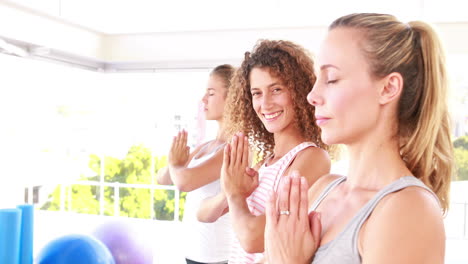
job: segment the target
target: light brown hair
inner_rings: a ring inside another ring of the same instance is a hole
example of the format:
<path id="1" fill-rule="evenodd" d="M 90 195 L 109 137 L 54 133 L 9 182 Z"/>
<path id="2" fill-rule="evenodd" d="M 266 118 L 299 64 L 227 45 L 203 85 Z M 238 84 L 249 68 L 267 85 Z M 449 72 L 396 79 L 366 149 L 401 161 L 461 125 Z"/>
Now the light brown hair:
<path id="1" fill-rule="evenodd" d="M 453 156 L 453 148 L 451 140 L 447 102 L 447 93 L 448 85 L 443 48 L 437 35 L 433 28 L 425 22 L 418 21 L 403 23 L 397 20 L 394 16 L 385 14 L 361 13 L 347 15 L 336 20 L 330 25 L 329 30 L 340 27 L 350 28 L 359 30 L 364 37 L 360 44 L 361 48 L 369 63 L 372 76 L 383 77 L 393 72 L 397 72 L 402 75 L 404 83 L 398 107 L 398 138 L 400 142 L 400 154 L 413 175 L 421 180 L 437 194 L 445 213 L 449 205 L 449 186 L 454 173 Z"/>
<path id="2" fill-rule="evenodd" d="M 224 82 L 226 90 L 227 89 L 230 87 L 232 77 L 234 73 L 235 69 L 232 65 L 228 64 L 217 65 L 210 73 L 210 76 L 216 76 L 220 78 Z"/>

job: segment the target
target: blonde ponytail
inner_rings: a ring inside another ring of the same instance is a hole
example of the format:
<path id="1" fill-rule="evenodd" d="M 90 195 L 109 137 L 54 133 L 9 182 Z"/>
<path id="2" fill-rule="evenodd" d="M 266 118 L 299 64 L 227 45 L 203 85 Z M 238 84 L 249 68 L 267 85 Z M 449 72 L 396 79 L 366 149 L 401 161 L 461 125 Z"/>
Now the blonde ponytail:
<path id="1" fill-rule="evenodd" d="M 445 59 L 443 49 L 435 31 L 428 24 L 418 21 L 409 23 L 409 25 L 419 39 L 419 46 L 422 64 L 421 73 L 424 77 L 416 85 L 423 91 L 420 103 L 420 114 L 414 130 L 407 135 L 404 144 L 401 149 L 401 153 L 410 170 L 436 193 L 439 198 L 444 212 L 448 209 L 449 205 L 449 196 L 448 196 L 450 184 L 453 174 L 453 147 L 450 134 L 450 124 L 447 103 L 447 92 L 448 88 L 447 75 L 445 68 Z"/>
<path id="2" fill-rule="evenodd" d="M 379 77 L 383 77 L 393 72 L 398 72 L 403 76 L 404 84 L 398 107 L 398 137 L 400 141 L 400 154 L 413 175 L 421 180 L 436 193 L 439 199 L 444 213 L 449 208 L 449 187 L 454 172 L 453 153 L 453 148 L 451 140 L 447 102 L 447 91 L 448 87 L 444 53 L 440 41 L 432 27 L 426 23 L 417 21 L 406 24 L 398 21 L 393 15 L 365 13 L 347 15 L 338 19 L 331 24 L 330 29 L 341 27 L 356 28 L 364 34 L 365 44 L 361 48 L 369 61 L 372 74 Z"/>

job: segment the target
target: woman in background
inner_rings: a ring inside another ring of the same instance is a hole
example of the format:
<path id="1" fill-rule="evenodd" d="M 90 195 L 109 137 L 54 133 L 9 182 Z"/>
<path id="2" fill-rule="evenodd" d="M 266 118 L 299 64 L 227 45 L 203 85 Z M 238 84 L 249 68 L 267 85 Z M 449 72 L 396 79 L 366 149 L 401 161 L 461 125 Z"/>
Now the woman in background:
<path id="1" fill-rule="evenodd" d="M 219 128 L 215 139 L 202 144 L 190 153 L 187 143 L 187 131 L 181 131 L 174 137 L 168 157 L 168 167 L 158 177 L 158 184 L 175 184 L 180 191 L 187 192 L 183 219 L 184 233 L 184 252 L 187 264 L 196 263 L 227 263 L 232 239 L 232 229 L 228 214 L 211 223 L 203 223 L 197 220 L 197 214 L 201 201 L 208 197 L 214 196 L 220 192 L 220 174 L 223 158 L 223 148 L 226 142 L 225 124 L 223 118 L 224 107 L 231 77 L 234 71 L 233 66 L 225 64 L 215 67 L 211 73 L 203 100 L 206 120 L 213 120 L 217 121 Z"/>

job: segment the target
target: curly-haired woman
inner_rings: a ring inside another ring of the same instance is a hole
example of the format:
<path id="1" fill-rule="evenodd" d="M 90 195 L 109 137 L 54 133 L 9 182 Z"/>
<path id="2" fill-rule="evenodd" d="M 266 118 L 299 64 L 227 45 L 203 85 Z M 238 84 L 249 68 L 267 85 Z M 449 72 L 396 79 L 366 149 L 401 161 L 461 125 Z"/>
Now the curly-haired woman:
<path id="1" fill-rule="evenodd" d="M 297 44 L 287 41 L 260 40 L 251 53 L 247 53 L 243 62 L 234 75 L 228 95 L 226 112 L 227 130 L 233 135 L 230 143 L 226 145 L 225 149 L 221 180 L 224 193 L 205 201 L 206 211 L 215 219 L 221 215 L 229 208 L 236 237 L 229 263 L 256 263 L 263 258 L 265 218 L 265 203 L 270 192 L 276 190 L 281 177 L 295 170 L 299 171 L 311 185 L 322 175 L 330 172 L 330 159 L 327 152 L 328 147 L 321 141 L 320 130 L 315 121 L 314 107 L 307 102 L 307 94 L 311 91 L 316 79 L 313 67 L 313 60 L 306 50 Z M 249 150 L 254 150 L 259 161 L 254 169 L 250 168 Z"/>

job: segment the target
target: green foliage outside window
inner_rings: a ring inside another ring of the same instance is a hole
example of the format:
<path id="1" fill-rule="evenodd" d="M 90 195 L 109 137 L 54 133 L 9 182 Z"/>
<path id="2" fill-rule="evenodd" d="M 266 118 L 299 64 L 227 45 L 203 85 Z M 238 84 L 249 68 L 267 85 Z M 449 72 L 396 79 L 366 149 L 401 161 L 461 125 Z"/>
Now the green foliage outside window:
<path id="1" fill-rule="evenodd" d="M 463 136 L 458 138 L 454 141 L 454 149 L 456 168 L 456 174 L 457 172 L 456 180 L 468 180 L 468 134 L 467 136 Z"/>
<path id="2" fill-rule="evenodd" d="M 142 184 L 151 184 L 151 177 L 157 174 L 158 170 L 167 165 L 167 156 L 153 157 L 150 150 L 141 145 L 130 147 L 126 156 L 122 159 L 106 156 L 104 160 L 104 174 L 105 182 L 117 183 Z M 64 203 L 65 210 L 81 213 L 94 214 L 99 214 L 99 199 L 101 190 L 99 186 L 77 185 L 64 187 L 65 198 Z M 150 205 L 151 193 L 150 189 L 119 187 L 119 216 L 151 219 Z M 173 220 L 175 207 L 174 202 L 175 191 L 171 190 L 154 190 L 153 197 L 154 201 L 153 205 L 154 217 L 159 220 Z M 87 177 L 82 177 L 81 180 L 99 182 L 101 170 L 101 158 L 97 155 L 91 154 L 89 161 L 89 167 L 95 174 L 95 176 Z M 114 215 L 114 187 L 104 187 L 104 215 Z M 40 209 L 58 211 L 60 208 L 61 185 L 58 185 L 49 197 L 49 201 Z M 180 193 L 179 214 L 179 220 L 182 219 L 184 209 L 185 193 Z M 152 167 L 154 171 L 151 173 Z M 153 159 L 153 165 L 151 161 Z"/>

